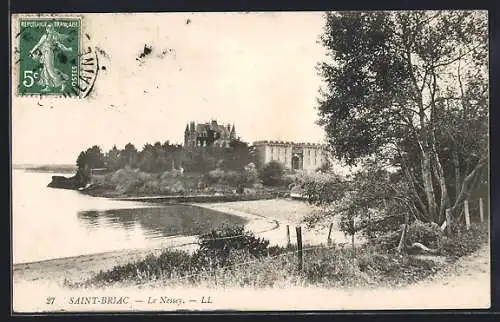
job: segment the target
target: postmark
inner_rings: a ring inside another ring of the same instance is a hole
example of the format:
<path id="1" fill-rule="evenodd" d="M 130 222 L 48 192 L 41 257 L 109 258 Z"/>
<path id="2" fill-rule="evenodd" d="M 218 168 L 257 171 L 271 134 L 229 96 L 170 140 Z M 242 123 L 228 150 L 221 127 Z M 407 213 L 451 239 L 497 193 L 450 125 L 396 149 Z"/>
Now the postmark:
<path id="1" fill-rule="evenodd" d="M 89 48 L 82 49 L 82 20 L 78 17 L 47 17 L 27 17 L 19 19 L 18 46 L 18 61 L 17 94 L 21 96 L 40 95 L 71 97 L 86 97 L 93 87 L 98 71 L 97 53 Z"/>

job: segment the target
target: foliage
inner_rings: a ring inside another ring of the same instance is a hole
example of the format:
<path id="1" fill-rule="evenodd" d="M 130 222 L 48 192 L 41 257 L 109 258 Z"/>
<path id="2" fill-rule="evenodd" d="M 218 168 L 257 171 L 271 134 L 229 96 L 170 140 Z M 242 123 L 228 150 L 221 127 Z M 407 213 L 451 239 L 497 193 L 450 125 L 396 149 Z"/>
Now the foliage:
<path id="1" fill-rule="evenodd" d="M 381 243 L 392 246 L 394 237 L 399 234 L 401 224 L 408 222 L 414 211 L 409 202 L 406 194 L 407 188 L 406 184 L 399 179 L 397 174 L 386 169 L 376 160 L 365 160 L 364 166 L 350 176 L 342 177 L 333 173 L 323 173 L 319 172 L 302 177 L 302 184 L 303 190 L 310 203 L 320 206 L 320 211 L 305 219 L 311 225 L 316 225 L 336 217 L 340 230 L 352 238 L 354 245 L 354 235 L 359 233 L 367 237 L 369 241 L 376 244 Z"/>
<path id="2" fill-rule="evenodd" d="M 378 155 L 400 171 L 400 180 L 408 183 L 407 193 L 417 218 L 425 222 L 443 223 L 445 209 L 449 207 L 456 216 L 459 204 L 471 193 L 484 173 L 488 154 L 488 64 L 487 19 L 483 13 L 464 11 L 429 11 L 391 12 L 380 11 L 376 12 L 328 12 L 322 41 L 329 54 L 329 61 L 319 64 L 319 72 L 327 84 L 319 101 L 319 122 L 325 129 L 334 155 L 350 164 L 357 164 L 363 157 Z"/>
<path id="3" fill-rule="evenodd" d="M 145 280 L 168 279 L 175 278 L 192 274 L 200 274 L 231 265 L 257 259 L 268 255 L 276 255 L 284 253 L 287 249 L 275 246 L 269 247 L 269 242 L 264 239 L 255 237 L 253 233 L 244 230 L 243 226 L 222 227 L 200 236 L 199 249 L 192 254 L 177 250 L 164 250 L 159 256 L 149 255 L 143 260 L 123 265 L 116 266 L 107 272 L 100 271 L 90 282 L 107 283 L 123 280 L 136 279 L 139 283 Z"/>
<path id="4" fill-rule="evenodd" d="M 123 169 L 120 169 L 105 176 L 104 181 L 99 184 L 114 187 L 115 191 L 121 194 L 164 194 L 166 195 L 181 194 L 189 190 L 193 190 L 197 189 L 198 179 L 187 176 L 179 175 L 175 172 L 169 171 L 159 174 L 141 172 L 138 169 L 134 170 L 127 166 Z"/>
<path id="5" fill-rule="evenodd" d="M 279 162 L 274 160 L 269 162 L 260 169 L 259 177 L 262 181 L 264 185 L 272 186 L 276 186 L 282 184 L 283 175 L 284 173 L 284 169 L 283 165 Z"/>
<path id="6" fill-rule="evenodd" d="M 267 248 L 270 242 L 262 238 L 258 238 L 251 232 L 245 230 L 243 226 L 226 226 L 219 229 L 213 230 L 209 233 L 200 236 L 200 253 L 207 254 L 210 258 L 214 258 L 218 262 L 224 264 L 227 260 L 231 251 L 234 250 L 247 250 L 252 256 L 261 257 L 267 254 Z"/>
<path id="7" fill-rule="evenodd" d="M 297 178 L 297 187 L 298 185 L 307 197 L 309 202 L 318 206 L 330 204 L 340 199 L 345 194 L 347 186 L 345 180 L 339 176 L 333 173 L 324 173 L 318 172 L 310 175 L 305 173 Z"/>
<path id="8" fill-rule="evenodd" d="M 427 247 L 434 249 L 437 249 L 441 240 L 444 236 L 444 233 L 438 225 L 434 223 L 424 223 L 420 221 L 416 221 L 408 226 L 406 241 L 407 245 L 410 246 L 414 243 L 417 242 L 421 243 Z"/>
<path id="9" fill-rule="evenodd" d="M 157 142 L 153 144 L 146 143 L 140 152 L 132 143 L 127 143 L 123 149 L 118 149 L 115 145 L 107 153 L 103 154 L 99 146 L 94 146 L 81 153 L 78 158 L 77 163 L 79 169 L 86 169 L 106 167 L 110 171 L 115 171 L 127 167 L 149 173 L 162 173 L 166 171 L 175 171 L 179 170 L 194 173 L 207 173 L 218 168 L 224 171 L 241 173 L 245 171 L 245 167 L 250 161 L 250 152 L 247 144 L 238 140 L 233 140 L 228 147 L 217 147 L 211 146 L 207 147 L 185 148 L 180 145 L 172 144 L 168 141 L 163 143 Z"/>
<path id="10" fill-rule="evenodd" d="M 217 184 L 229 186 L 234 187 L 241 185 L 243 180 L 243 176 L 241 173 L 234 171 L 224 171 L 220 169 L 216 169 L 209 172 L 205 177 L 206 182 L 211 185 L 215 185 Z"/>
<path id="11" fill-rule="evenodd" d="M 450 236 L 444 236 L 444 238 L 440 240 L 438 248 L 439 248 L 441 254 L 446 256 L 459 257 L 467 255 L 479 249 L 481 245 L 488 242 L 489 236 L 488 231 L 489 229 L 487 221 L 483 223 L 479 224 L 472 223 L 470 230 L 461 231 L 457 234 Z"/>
<path id="12" fill-rule="evenodd" d="M 252 187 L 256 184 L 260 183 L 258 171 L 254 163 L 248 163 L 244 168 L 244 170 L 242 180 L 242 184 L 246 187 Z"/>
<path id="13" fill-rule="evenodd" d="M 297 257 L 293 247 L 289 249 L 275 246 L 266 248 L 271 257 L 252 254 L 249 248 L 234 246 L 224 262 L 217 260 L 215 251 L 196 251 L 192 254 L 183 251 L 165 250 L 158 256 L 149 255 L 143 260 L 115 267 L 99 274 L 82 284 L 86 286 L 108 284 L 120 281 L 133 281 L 139 283 L 156 282 L 158 286 L 195 284 L 193 285 L 252 287 L 289 287 L 295 285 L 338 287 L 352 286 L 391 285 L 400 285 L 418 281 L 436 271 L 437 267 L 433 262 L 382 250 L 372 246 L 362 246 L 357 249 L 355 257 L 353 250 L 342 245 L 331 248 L 320 247 L 311 249 L 305 245 L 309 251 L 304 252 L 304 268 L 302 272 L 297 271 Z M 67 285 L 78 286 L 78 284 L 67 283 Z"/>

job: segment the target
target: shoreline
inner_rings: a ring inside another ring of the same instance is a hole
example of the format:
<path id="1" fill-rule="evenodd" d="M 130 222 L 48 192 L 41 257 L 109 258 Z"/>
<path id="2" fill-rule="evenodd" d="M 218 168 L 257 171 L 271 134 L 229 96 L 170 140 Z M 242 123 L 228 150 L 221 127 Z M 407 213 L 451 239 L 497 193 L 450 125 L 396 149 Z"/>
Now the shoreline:
<path id="1" fill-rule="evenodd" d="M 245 229 L 252 232 L 258 237 L 267 239 L 271 245 L 287 246 L 286 230 L 289 226 L 291 243 L 295 243 L 295 232 L 294 225 L 298 225 L 305 213 L 309 213 L 314 208 L 306 203 L 288 198 L 258 198 L 258 196 L 244 200 L 235 200 L 227 199 L 227 195 L 204 195 L 198 196 L 206 199 L 195 202 L 165 202 L 165 199 L 175 199 L 180 196 L 110 196 L 90 190 L 89 191 L 74 189 L 76 192 L 93 197 L 105 199 L 157 204 L 158 206 L 172 204 L 187 205 L 209 209 L 246 219 Z M 149 254 L 159 255 L 163 249 L 178 249 L 190 252 L 198 248 L 197 241 L 199 236 L 172 236 L 164 239 L 157 244 L 139 249 L 121 249 L 102 252 L 25 262 L 12 264 L 12 275 L 14 283 L 31 282 L 45 282 L 53 284 L 62 285 L 66 278 L 74 282 L 84 280 L 96 274 L 101 270 L 109 270 L 115 266 L 130 263 L 144 259 Z M 326 243 L 326 231 L 321 232 L 319 238 L 308 231 L 303 236 L 304 244 L 315 244 Z M 247 195 L 234 195 L 233 198 L 250 197 Z M 61 188 L 51 187 L 56 190 Z"/>
<path id="2" fill-rule="evenodd" d="M 125 249 L 57 258 L 26 262 L 12 264 L 12 273 L 13 283 L 34 282 L 43 282 L 53 284 L 62 285 L 65 279 L 73 281 L 81 281 L 94 275 L 101 270 L 108 270 L 118 265 L 122 265 L 144 259 L 148 254 L 158 255 L 165 249 L 176 249 L 191 252 L 198 248 L 197 242 L 199 236 L 173 236 L 166 238 L 156 245 L 149 247 L 137 249 Z M 187 205 L 216 210 L 224 213 L 238 216 L 248 220 L 244 227 L 260 236 L 260 234 L 271 233 L 280 227 L 278 221 L 270 218 L 232 209 L 221 207 L 224 203 L 183 203 Z M 239 201 L 235 203 L 241 203 L 246 201 Z"/>

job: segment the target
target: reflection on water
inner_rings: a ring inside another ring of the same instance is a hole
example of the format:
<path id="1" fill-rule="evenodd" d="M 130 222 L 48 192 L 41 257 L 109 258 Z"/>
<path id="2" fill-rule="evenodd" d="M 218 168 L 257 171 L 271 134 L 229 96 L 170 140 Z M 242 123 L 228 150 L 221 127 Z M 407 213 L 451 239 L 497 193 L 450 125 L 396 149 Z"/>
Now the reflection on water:
<path id="1" fill-rule="evenodd" d="M 134 230 L 141 229 L 146 237 L 153 238 L 160 238 L 181 235 L 196 235 L 207 232 L 214 228 L 219 227 L 224 224 L 234 225 L 239 224 L 245 224 L 245 220 L 239 217 L 218 212 L 213 210 L 187 205 L 168 205 L 170 206 L 145 208 L 119 209 L 100 211 L 82 211 L 77 214 L 78 218 L 90 229 L 104 229 L 111 228 L 115 229 Z"/>
<path id="2" fill-rule="evenodd" d="M 54 173 L 26 172 L 22 170 L 12 170 L 12 200 L 13 204 L 12 219 L 13 262 L 17 263 L 125 249 L 156 247 L 165 239 L 175 235 L 192 235 L 207 231 L 223 223 L 232 224 L 243 224 L 243 219 L 203 208 L 177 205 L 160 207 L 159 205 L 128 201 L 120 201 L 87 196 L 76 191 L 50 188 L 46 186 Z"/>

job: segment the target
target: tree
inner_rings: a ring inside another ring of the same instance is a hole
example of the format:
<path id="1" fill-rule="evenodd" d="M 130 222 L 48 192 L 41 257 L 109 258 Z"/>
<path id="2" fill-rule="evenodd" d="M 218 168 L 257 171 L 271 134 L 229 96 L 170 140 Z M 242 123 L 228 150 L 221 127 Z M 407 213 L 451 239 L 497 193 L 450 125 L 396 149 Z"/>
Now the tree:
<path id="1" fill-rule="evenodd" d="M 244 167 L 251 161 L 248 144 L 239 140 L 231 140 L 228 148 L 222 148 L 222 153 L 221 157 L 222 161 L 221 167 L 225 170 L 240 171 L 244 171 Z"/>
<path id="2" fill-rule="evenodd" d="M 320 64 L 319 73 L 327 84 L 319 100 L 319 124 L 324 126 L 334 155 L 350 164 L 357 164 L 366 156 L 380 155 L 389 164 L 397 168 L 403 179 L 410 184 L 408 192 L 412 202 L 405 206 L 408 213 L 416 209 L 416 217 L 423 221 L 441 223 L 444 219 L 445 208 L 449 208 L 455 213 L 477 184 L 488 162 L 488 131 L 487 126 L 488 94 L 487 69 L 488 47 L 487 19 L 484 13 L 463 11 L 442 11 L 436 12 L 412 11 L 408 12 L 351 12 L 327 13 L 325 30 L 322 40 L 331 60 Z"/>
<path id="3" fill-rule="evenodd" d="M 115 144 L 109 151 L 106 155 L 105 158 L 107 164 L 107 168 L 113 171 L 118 170 L 120 167 L 119 159 L 120 155 L 120 150 L 118 150 Z"/>
<path id="4" fill-rule="evenodd" d="M 123 168 L 127 165 L 131 167 L 131 168 L 135 168 L 138 167 L 139 159 L 138 151 L 132 143 L 127 143 L 122 151 L 121 150 L 120 157 L 120 161 L 121 167 L 119 168 Z"/>
<path id="5" fill-rule="evenodd" d="M 91 169 L 96 168 L 101 168 L 105 166 L 105 158 L 102 152 L 100 146 L 95 145 L 86 150 L 81 152 L 78 157 L 76 163 L 78 168 L 77 172 L 77 176 L 81 182 L 86 183 L 90 180 Z"/>
<path id="6" fill-rule="evenodd" d="M 144 146 L 142 150 L 139 154 L 139 167 L 141 171 L 150 172 L 155 172 L 156 157 L 155 152 L 155 148 L 149 143 Z"/>

